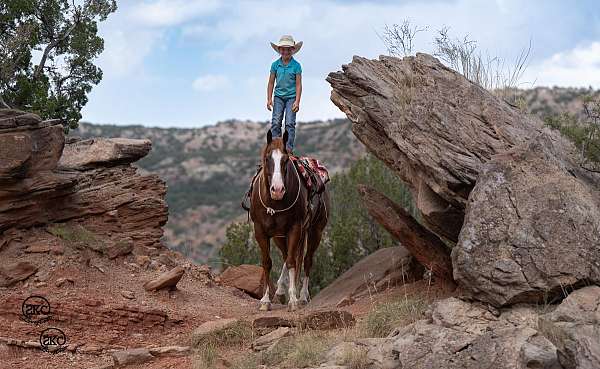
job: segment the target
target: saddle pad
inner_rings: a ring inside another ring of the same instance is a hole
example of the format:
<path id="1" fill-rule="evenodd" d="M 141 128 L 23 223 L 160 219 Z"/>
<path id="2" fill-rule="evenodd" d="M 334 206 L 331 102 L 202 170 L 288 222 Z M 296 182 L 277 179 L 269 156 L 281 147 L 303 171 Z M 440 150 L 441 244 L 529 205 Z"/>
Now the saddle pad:
<path id="1" fill-rule="evenodd" d="M 314 172 L 318 174 L 321 180 L 325 185 L 330 179 L 329 174 L 327 168 L 323 165 L 317 159 L 309 157 L 304 156 L 302 157 L 290 156 L 290 159 L 298 164 L 297 167 L 309 186 L 313 185 L 308 172 L 307 173 L 306 167 L 310 168 Z"/>

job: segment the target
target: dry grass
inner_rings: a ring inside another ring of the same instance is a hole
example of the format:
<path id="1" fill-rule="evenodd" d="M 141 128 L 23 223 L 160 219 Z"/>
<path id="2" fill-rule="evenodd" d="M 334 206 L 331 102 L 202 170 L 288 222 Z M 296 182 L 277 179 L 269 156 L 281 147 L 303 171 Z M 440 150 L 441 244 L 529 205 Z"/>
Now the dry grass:
<path id="1" fill-rule="evenodd" d="M 193 369 L 209 369 L 214 368 L 216 362 L 218 358 L 218 354 L 217 350 L 215 346 L 211 344 L 207 344 L 198 349 L 192 357 L 192 365 Z"/>
<path id="2" fill-rule="evenodd" d="M 47 231 L 53 235 L 63 240 L 70 245 L 79 248 L 87 247 L 99 252 L 104 252 L 104 246 L 95 234 L 81 225 L 54 224 L 47 227 Z"/>
<path id="3" fill-rule="evenodd" d="M 385 337 L 396 327 L 409 324 L 421 319 L 428 305 L 426 301 L 422 299 L 403 298 L 399 300 L 388 302 L 378 305 L 372 310 L 360 324 L 358 335 L 364 337 Z"/>
<path id="4" fill-rule="evenodd" d="M 367 369 L 369 366 L 368 352 L 366 348 L 355 348 L 351 349 L 348 349 L 344 354 L 342 359 L 342 363 L 350 369 Z"/>
<path id="5" fill-rule="evenodd" d="M 238 321 L 224 328 L 205 335 L 196 336 L 192 335 L 192 345 L 198 348 L 206 346 L 221 347 L 242 346 L 247 344 L 253 339 L 253 332 L 249 322 L 242 321 Z"/>

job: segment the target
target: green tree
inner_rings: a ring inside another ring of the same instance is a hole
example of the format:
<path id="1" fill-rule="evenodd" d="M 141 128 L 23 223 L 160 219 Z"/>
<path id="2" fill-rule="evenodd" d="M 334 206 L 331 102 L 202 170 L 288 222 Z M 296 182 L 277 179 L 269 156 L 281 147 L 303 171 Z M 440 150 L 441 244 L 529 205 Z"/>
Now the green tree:
<path id="1" fill-rule="evenodd" d="M 46 119 L 61 119 L 66 128 L 75 128 L 81 117 L 81 110 L 88 101 L 87 96 L 93 85 L 97 85 L 102 78 L 102 71 L 91 62 L 105 49 L 103 39 L 98 36 L 98 22 L 103 21 L 117 8 L 115 0 L 6 0 L 0 3 L 0 94 L 0 105 L 34 112 Z"/>

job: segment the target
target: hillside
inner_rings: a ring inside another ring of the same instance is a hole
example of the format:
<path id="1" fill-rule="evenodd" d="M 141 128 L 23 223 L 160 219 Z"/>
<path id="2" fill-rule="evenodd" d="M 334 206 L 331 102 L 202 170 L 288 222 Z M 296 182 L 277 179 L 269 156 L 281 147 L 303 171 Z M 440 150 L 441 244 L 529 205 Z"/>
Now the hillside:
<path id="1" fill-rule="evenodd" d="M 78 129 L 72 131 L 69 136 L 98 137 L 149 138 L 154 145 L 149 155 L 136 163 L 145 171 L 159 174 L 168 184 L 169 221 L 165 233 L 166 243 L 170 248 L 178 250 L 200 262 L 204 262 L 214 257 L 224 238 L 226 226 L 234 219 L 244 220 L 245 214 L 239 204 L 258 163 L 258 155 L 268 123 L 232 120 L 196 129 L 146 127 L 139 125 L 122 126 L 81 123 Z M 351 133 L 351 126 L 346 118 L 320 122 L 299 123 L 297 134 L 297 152 L 320 158 L 333 174 L 347 168 L 364 152 L 363 146 Z M 530 113 L 543 117 L 565 112 L 581 114 L 581 96 L 597 92 L 587 89 L 538 87 L 530 90 L 522 90 L 518 92 Z"/>
<path id="2" fill-rule="evenodd" d="M 227 225 L 234 219 L 244 220 L 246 215 L 239 204 L 258 163 L 258 154 L 267 131 L 267 123 L 231 120 L 196 129 L 165 128 L 154 128 L 137 125 L 133 126 L 99 125 L 81 123 L 78 129 L 72 131 L 69 136 L 144 138 L 151 139 L 153 147 L 149 155 L 136 163 L 143 171 L 159 174 L 168 184 L 167 200 L 169 207 L 169 220 L 165 232 L 165 242 L 170 248 L 178 250 L 202 263 L 211 259 L 222 243 Z M 343 119 L 320 122 L 298 123 L 296 146 L 296 154 L 305 154 L 319 158 L 334 174 L 346 168 L 364 152 L 362 146 L 351 133 L 348 121 Z"/>

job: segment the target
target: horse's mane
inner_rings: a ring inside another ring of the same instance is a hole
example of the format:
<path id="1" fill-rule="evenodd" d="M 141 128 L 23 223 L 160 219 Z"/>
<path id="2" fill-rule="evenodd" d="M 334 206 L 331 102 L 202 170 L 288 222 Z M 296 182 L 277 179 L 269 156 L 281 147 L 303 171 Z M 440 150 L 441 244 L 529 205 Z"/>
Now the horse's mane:
<path id="1" fill-rule="evenodd" d="M 278 149 L 283 153 L 285 153 L 285 149 L 283 141 L 283 139 L 279 137 L 272 139 L 272 140 L 270 144 L 266 144 L 263 148 L 261 154 L 262 166 L 266 168 L 266 160 L 268 153 L 276 149 Z"/>

